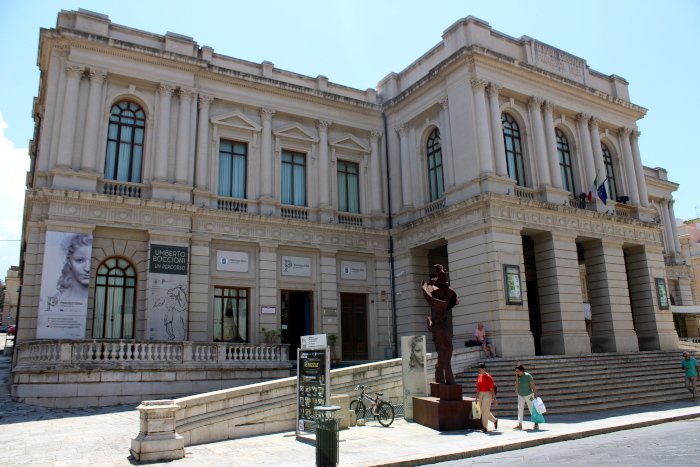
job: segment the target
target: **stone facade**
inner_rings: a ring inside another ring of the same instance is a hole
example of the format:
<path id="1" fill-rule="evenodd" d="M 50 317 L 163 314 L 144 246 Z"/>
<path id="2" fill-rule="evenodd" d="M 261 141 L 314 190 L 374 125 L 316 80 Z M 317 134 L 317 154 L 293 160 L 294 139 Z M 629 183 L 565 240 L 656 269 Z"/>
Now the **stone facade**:
<path id="1" fill-rule="evenodd" d="M 245 325 L 234 325 L 245 342 L 260 343 L 277 329 L 293 355 L 300 334 L 338 334 L 337 356 L 346 361 L 394 357 L 398 336 L 425 333 L 427 309 L 418 286 L 434 263 L 445 263 L 460 300 L 451 317 L 456 345 L 470 337 L 477 322 L 484 321 L 500 355 L 575 354 L 676 348 L 677 340 L 670 311 L 660 305 L 658 279 L 666 280 L 668 267 L 683 268 L 681 249 L 674 239 L 672 192 L 678 187 L 665 178 L 665 170 L 642 167 L 636 123 L 647 111 L 630 102 L 625 79 L 591 70 L 584 60 L 527 37 L 516 39 L 492 30 L 487 23 L 469 16 L 446 29 L 441 42 L 400 73 L 391 73 L 374 88 L 363 91 L 278 69 L 268 62 L 256 64 L 218 54 L 190 38 L 170 33 L 162 36 L 113 24 L 106 16 L 82 10 L 60 12 L 56 29 L 42 30 L 38 61 L 43 75 L 33 112 L 37 123 L 24 229 L 23 290 L 18 342 L 36 339 L 47 231 L 92 235 L 91 269 L 84 338 L 103 338 L 102 323 L 118 309 L 105 307 L 95 272 L 115 258 L 125 259 L 134 272 L 133 333 L 113 337 L 149 341 L 157 306 L 150 254 L 160 244 L 187 249 L 186 340 L 201 342 L 232 339 L 218 292 L 235 290 L 244 305 Z M 607 203 L 585 196 L 596 179 L 612 197 Z M 127 151 L 128 171 L 118 165 Z M 587 300 L 592 311 L 588 321 L 583 310 Z"/>

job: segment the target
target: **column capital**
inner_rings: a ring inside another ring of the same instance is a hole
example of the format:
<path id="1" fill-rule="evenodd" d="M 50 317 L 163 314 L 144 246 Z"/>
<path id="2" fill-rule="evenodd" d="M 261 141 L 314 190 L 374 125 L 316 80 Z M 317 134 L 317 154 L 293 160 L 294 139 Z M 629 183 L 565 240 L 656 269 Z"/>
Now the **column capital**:
<path id="1" fill-rule="evenodd" d="M 405 122 L 400 122 L 395 126 L 394 130 L 402 136 L 405 136 L 406 132 L 408 128 L 408 124 Z"/>
<path id="2" fill-rule="evenodd" d="M 196 94 L 196 90 L 192 88 L 184 87 L 180 87 L 179 90 L 179 94 L 181 98 L 190 99 Z"/>
<path id="3" fill-rule="evenodd" d="M 640 131 L 635 129 L 636 130 L 631 130 L 630 136 L 631 136 L 632 141 L 638 141 L 639 137 L 640 137 L 641 133 Z"/>
<path id="4" fill-rule="evenodd" d="M 98 69 L 91 69 L 89 73 L 90 79 L 92 81 L 99 84 L 100 83 L 105 80 L 107 75 L 107 71 Z"/>
<path id="5" fill-rule="evenodd" d="M 502 88 L 499 84 L 492 82 L 490 83 L 489 83 L 487 91 L 490 97 L 494 97 L 492 98 L 498 97 L 499 93 Z"/>
<path id="6" fill-rule="evenodd" d="M 65 68 L 65 70 L 69 75 L 74 74 L 80 75 L 81 74 L 85 71 L 85 66 L 83 65 L 72 63 L 66 63 Z"/>
<path id="7" fill-rule="evenodd" d="M 266 120 L 270 121 L 276 112 L 276 110 L 271 108 L 267 108 L 265 107 L 260 109 L 260 114 L 264 121 L 265 120 Z"/>
<path id="8" fill-rule="evenodd" d="M 578 121 L 585 124 L 590 120 L 590 115 L 585 113 L 578 113 L 576 117 L 577 121 Z"/>
<path id="9" fill-rule="evenodd" d="M 199 94 L 198 98 L 199 108 L 205 108 L 209 106 L 214 99 L 214 96 L 206 94 Z"/>
<path id="10" fill-rule="evenodd" d="M 319 129 L 323 131 L 327 131 L 328 129 L 333 123 L 332 121 L 323 119 L 319 119 L 317 124 Z"/>
<path id="11" fill-rule="evenodd" d="M 531 96 L 528 101 L 528 104 L 531 108 L 536 109 L 540 109 L 544 101 L 541 97 L 535 96 Z"/>
<path id="12" fill-rule="evenodd" d="M 376 139 L 378 139 L 382 137 L 383 136 L 383 132 L 379 130 L 374 129 L 370 131 L 370 134 L 371 138 Z"/>
<path id="13" fill-rule="evenodd" d="M 589 122 L 589 127 L 591 130 L 596 129 L 598 128 L 600 120 L 597 117 L 593 116 L 591 116 Z"/>
<path id="14" fill-rule="evenodd" d="M 477 91 L 484 91 L 488 84 L 486 80 L 478 78 L 472 78 L 470 81 L 472 88 Z"/>
<path id="15" fill-rule="evenodd" d="M 172 96 L 173 93 L 175 89 L 175 86 L 171 84 L 167 83 L 160 83 L 158 89 L 158 91 L 161 95 L 169 97 Z"/>
<path id="16" fill-rule="evenodd" d="M 553 102 L 549 100 L 545 100 L 542 105 L 543 110 L 548 113 L 551 114 L 553 113 L 554 105 L 554 103 Z"/>
<path id="17" fill-rule="evenodd" d="M 618 130 L 621 135 L 626 138 L 628 138 L 632 132 L 632 129 L 631 129 L 627 127 L 620 127 Z"/>
<path id="18" fill-rule="evenodd" d="M 447 110 L 449 102 L 448 97 L 447 95 L 440 97 L 438 100 L 439 105 L 443 108 L 441 109 Z"/>

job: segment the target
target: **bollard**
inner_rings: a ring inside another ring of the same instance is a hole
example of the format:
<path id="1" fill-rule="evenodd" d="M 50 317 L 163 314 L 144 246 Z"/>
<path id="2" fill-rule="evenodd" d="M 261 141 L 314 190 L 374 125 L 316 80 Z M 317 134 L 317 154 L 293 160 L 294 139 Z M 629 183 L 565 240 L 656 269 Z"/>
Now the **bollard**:
<path id="1" fill-rule="evenodd" d="M 314 408 L 316 412 L 316 467 L 334 467 L 338 465 L 339 459 L 339 445 L 338 430 L 339 421 L 334 415 L 336 411 L 340 410 L 340 406 L 318 406 Z"/>

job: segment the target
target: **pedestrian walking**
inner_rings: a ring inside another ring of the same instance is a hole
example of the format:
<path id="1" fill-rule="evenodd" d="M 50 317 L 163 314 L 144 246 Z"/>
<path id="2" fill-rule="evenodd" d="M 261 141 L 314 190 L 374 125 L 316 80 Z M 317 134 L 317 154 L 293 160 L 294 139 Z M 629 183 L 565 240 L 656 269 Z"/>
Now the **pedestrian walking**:
<path id="1" fill-rule="evenodd" d="M 537 396 L 537 387 L 531 374 L 525 371 L 525 368 L 521 363 L 515 367 L 515 372 L 516 376 L 515 381 L 515 389 L 518 401 L 518 424 L 513 428 L 517 430 L 522 430 L 522 426 L 524 415 L 524 407 L 526 404 L 531 415 L 533 414 L 532 405 L 534 400 Z M 536 430 L 540 429 L 538 423 L 534 423 L 534 429 Z"/>
<path id="2" fill-rule="evenodd" d="M 483 363 L 479 363 L 478 368 L 479 374 L 476 381 L 476 387 L 477 391 L 476 396 L 481 412 L 482 431 L 487 433 L 489 419 L 494 425 L 494 429 L 498 429 L 498 419 L 491 414 L 491 405 L 497 405 L 496 392 L 496 387 L 492 377 L 486 370 L 486 365 Z"/>
<path id="3" fill-rule="evenodd" d="M 698 362 L 694 356 L 690 356 L 689 351 L 684 351 L 682 355 L 681 365 L 685 372 L 684 377 L 686 387 L 692 395 L 691 400 L 696 402 L 697 393 L 696 382 L 697 384 L 698 373 L 700 370 Z"/>

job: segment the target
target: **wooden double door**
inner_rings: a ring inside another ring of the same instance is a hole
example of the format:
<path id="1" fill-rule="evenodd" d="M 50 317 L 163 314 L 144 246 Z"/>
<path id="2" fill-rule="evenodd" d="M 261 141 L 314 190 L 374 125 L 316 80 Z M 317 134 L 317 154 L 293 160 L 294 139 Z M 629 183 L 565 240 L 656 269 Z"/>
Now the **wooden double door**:
<path id="1" fill-rule="evenodd" d="M 368 360 L 368 327 L 367 304 L 367 294 L 345 293 L 340 293 L 341 308 L 341 326 L 342 336 L 341 340 L 342 358 L 345 361 L 357 361 Z"/>

